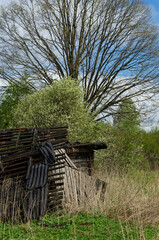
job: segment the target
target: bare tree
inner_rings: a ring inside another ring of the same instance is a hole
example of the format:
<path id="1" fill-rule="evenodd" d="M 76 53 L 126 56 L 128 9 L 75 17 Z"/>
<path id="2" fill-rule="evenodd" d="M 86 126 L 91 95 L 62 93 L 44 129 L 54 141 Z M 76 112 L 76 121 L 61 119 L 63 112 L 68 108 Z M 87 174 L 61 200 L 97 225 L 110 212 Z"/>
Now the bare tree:
<path id="1" fill-rule="evenodd" d="M 15 76 L 21 75 L 25 68 L 41 82 L 48 84 L 52 83 L 54 73 L 60 77 L 69 76 L 80 80 L 85 92 L 84 100 L 88 103 L 88 107 L 97 119 L 103 118 L 112 114 L 115 106 L 125 99 L 139 96 L 148 91 L 157 87 L 158 70 L 159 60 L 157 36 L 157 29 L 151 23 L 151 15 L 148 7 L 138 0 L 50 0 L 22 0 L 17 3 L 10 4 L 7 9 L 1 8 L 0 19 L 0 77 L 9 81 L 15 81 Z"/>

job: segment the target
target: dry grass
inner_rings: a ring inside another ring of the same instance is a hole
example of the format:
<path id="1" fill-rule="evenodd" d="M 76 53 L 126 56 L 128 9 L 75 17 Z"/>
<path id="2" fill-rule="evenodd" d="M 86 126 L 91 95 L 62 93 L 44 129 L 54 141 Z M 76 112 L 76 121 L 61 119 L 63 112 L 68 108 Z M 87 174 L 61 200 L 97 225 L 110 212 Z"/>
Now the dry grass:
<path id="1" fill-rule="evenodd" d="M 24 188 L 22 183 L 21 180 L 8 178 L 9 179 L 4 179 L 2 184 L 0 187 L 0 223 L 3 222 L 7 222 L 13 224 L 17 223 L 21 223 L 29 220 L 29 213 L 27 210 L 27 205 L 25 204 L 29 204 L 27 200 L 28 193 L 26 192 L 24 192 Z M 33 200 L 30 204 L 30 210 L 31 212 L 34 206 L 34 202 Z"/>
<path id="2" fill-rule="evenodd" d="M 123 234 L 123 239 L 149 239 L 145 233 L 145 228 L 146 226 L 157 230 L 159 226 L 159 171 L 147 172 L 136 172 L 122 176 L 117 173 L 113 173 L 109 174 L 106 172 L 102 173 L 98 171 L 93 175 L 107 182 L 107 188 L 104 201 L 99 203 L 99 197 L 95 199 L 91 197 L 84 203 L 79 206 L 71 205 L 70 209 L 66 210 L 75 214 L 80 211 L 94 214 L 100 216 L 100 215 L 105 216 L 109 219 L 111 218 L 115 220 L 117 219 L 120 224 L 120 228 Z M 138 234 L 138 238 L 129 238 L 132 230 L 130 225 L 134 223 Z M 159 234 L 154 236 L 153 240 L 159 240 Z M 124 221 L 126 225 L 122 225 Z M 126 229 L 126 234 L 125 231 L 125 227 Z"/>
<path id="3" fill-rule="evenodd" d="M 107 188 L 104 201 L 99 203 L 99 195 L 96 200 L 90 196 L 90 199 L 78 206 L 72 202 L 69 209 L 67 207 L 67 214 L 75 213 L 73 215 L 74 217 L 78 216 L 79 212 L 80 211 L 89 213 L 93 213 L 90 218 L 91 220 L 97 222 L 97 216 L 104 216 L 108 219 L 113 220 L 111 224 L 115 223 L 117 218 L 119 225 L 118 231 L 122 233 L 122 239 L 148 239 L 145 230 L 145 224 L 153 228 L 157 230 L 159 222 L 159 171 L 153 172 L 142 172 L 129 174 L 122 176 L 117 173 L 108 174 L 107 172 L 103 173 L 99 172 L 95 172 L 95 176 L 107 182 Z M 8 197 L 6 196 L 7 201 L 5 202 L 1 195 L 1 201 L 3 200 L 3 204 L 1 202 L 2 210 L 1 208 L 0 221 L 7 218 L 9 213 L 5 210 L 7 206 L 8 209 L 8 204 L 11 204 Z M 11 219 L 11 223 L 17 222 L 15 220 L 16 217 L 18 221 L 18 211 L 17 213 L 13 207 L 12 212 L 14 209 L 14 213 L 10 213 L 14 215 L 14 219 Z M 132 230 L 132 222 L 136 222 L 136 230 Z M 10 184 L 6 181 L 4 187 L 9 189 Z M 25 230 L 28 232 L 30 228 L 30 225 L 25 225 Z M 159 234 L 157 237 L 158 232 L 152 239 L 157 240 L 159 239 Z M 135 238 L 133 237 L 134 232 L 139 235 Z M 31 232 L 32 237 L 27 239 L 34 239 L 33 233 Z M 103 228 L 105 227 L 103 224 Z M 5 228 L 3 231 L 5 232 Z"/>
<path id="4" fill-rule="evenodd" d="M 13 222 L 11 223 L 18 221 L 19 223 L 19 219 L 21 208 L 19 199 L 22 197 L 20 192 L 19 194 L 19 191 L 21 186 L 21 182 L 17 180 L 18 181 L 14 181 L 11 179 L 4 179 L 3 183 L 0 189 L 0 222 L 3 221 L 8 221 Z"/>
<path id="5" fill-rule="evenodd" d="M 90 212 L 101 212 L 103 215 L 125 220 L 128 221 L 137 221 L 141 223 L 147 223 L 154 224 L 159 223 L 159 171 L 152 172 L 141 172 L 129 174 L 122 176 L 117 173 L 113 173 L 109 174 L 106 171 L 105 173 L 97 172 L 93 175 L 107 182 L 107 188 L 104 201 L 105 202 L 99 203 L 99 196 L 95 199 L 90 197 L 90 199 L 79 206 L 71 202 L 70 209 L 68 206 L 67 210 L 71 212 L 78 212 L 82 210 Z M 4 196 L 1 196 L 1 207 L 3 206 L 0 212 L 0 221 L 9 213 L 5 210 L 8 204 L 15 204 L 8 201 L 4 201 Z M 19 214 L 19 207 L 16 212 L 12 213 L 14 216 Z M 6 195 L 5 199 L 9 200 Z"/>
<path id="6" fill-rule="evenodd" d="M 118 219 L 133 220 L 138 221 L 144 223 L 153 223 L 151 224 L 159 223 L 159 171 L 155 171 L 153 172 L 141 172 L 128 174 L 124 176 L 120 176 L 118 173 L 113 174 L 103 173 L 105 174 L 97 173 L 96 172 L 96 176 L 98 176 L 107 182 L 107 189 L 105 198 L 104 203 L 99 207 L 103 214 L 114 216 L 120 218 Z"/>
<path id="7" fill-rule="evenodd" d="M 99 204 L 99 200 L 91 198 L 86 202 L 77 207 L 73 202 L 69 211 L 74 212 L 82 211 L 103 213 L 102 215 L 110 216 L 116 218 L 120 220 L 133 221 L 138 222 L 144 224 L 159 224 L 159 171 L 149 172 L 142 172 L 133 173 L 122 176 L 117 173 L 113 173 L 109 174 L 106 171 L 105 173 L 97 172 L 96 171 L 95 176 L 107 182 L 107 188 L 105 196 L 104 202 Z"/>

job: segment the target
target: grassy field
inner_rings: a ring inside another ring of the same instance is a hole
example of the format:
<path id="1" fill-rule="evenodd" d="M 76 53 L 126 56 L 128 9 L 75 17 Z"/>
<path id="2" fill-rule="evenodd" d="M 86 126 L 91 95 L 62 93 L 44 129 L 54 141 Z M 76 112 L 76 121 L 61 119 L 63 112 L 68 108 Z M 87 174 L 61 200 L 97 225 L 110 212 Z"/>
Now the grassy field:
<path id="1" fill-rule="evenodd" d="M 128 223 L 124 221 L 109 218 L 100 214 L 96 215 L 88 214 L 79 212 L 81 213 L 75 214 L 68 214 L 60 213 L 57 215 L 48 215 L 43 218 L 39 221 L 34 221 L 28 224 L 14 225 L 1 224 L 0 237 L 0 239 L 6 240 L 11 239 L 33 239 L 37 240 L 50 239 L 73 239 L 71 240 L 78 239 L 90 240 L 93 239 L 109 239 L 113 240 L 130 239 L 159 239 L 158 230 L 157 226 L 144 226 L 138 223 Z"/>
<path id="2" fill-rule="evenodd" d="M 159 240 L 159 172 L 137 172 L 122 176 L 115 174 L 105 174 L 97 173 L 96 176 L 99 176 L 108 183 L 105 199 L 102 204 L 93 204 L 97 201 L 92 200 L 79 207 L 73 207 L 73 204 L 64 211 L 56 212 L 56 214 L 50 213 L 38 221 L 34 221 L 24 224 L 8 224 L 0 222 L 0 240 L 29 239 L 41 240 L 46 239 L 58 239 L 60 240 L 65 239 L 71 240 L 78 239 L 82 240 L 89 239 L 101 239 L 112 240 L 133 239 L 137 240 L 141 239 L 146 240 L 150 239 L 153 240 Z"/>

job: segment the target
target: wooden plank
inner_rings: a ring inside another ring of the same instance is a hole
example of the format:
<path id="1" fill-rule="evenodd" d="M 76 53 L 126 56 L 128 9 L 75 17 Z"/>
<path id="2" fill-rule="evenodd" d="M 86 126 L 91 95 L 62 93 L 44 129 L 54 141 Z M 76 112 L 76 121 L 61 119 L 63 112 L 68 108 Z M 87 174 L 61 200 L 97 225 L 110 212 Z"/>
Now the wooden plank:
<path id="1" fill-rule="evenodd" d="M 56 182 L 59 181 L 64 180 L 64 176 L 62 177 L 60 177 L 52 179 L 52 180 Z"/>
<path id="2" fill-rule="evenodd" d="M 27 171 L 19 171 L 21 172 L 15 173 L 15 172 L 11 174 L 9 174 L 8 173 L 7 178 L 11 178 L 19 176 L 20 177 L 24 177 L 26 172 Z M 5 174 L 3 178 L 3 175 L 1 178 L 0 176 L 0 180 L 4 179 L 6 177 Z"/>
<path id="3" fill-rule="evenodd" d="M 74 199 L 72 188 L 71 178 L 70 173 L 68 165 L 65 169 L 67 169 L 67 173 L 66 174 L 68 186 L 69 196 L 70 197 L 69 202 L 71 203 Z"/>
<path id="4" fill-rule="evenodd" d="M 49 177 L 52 177 L 60 175 L 58 176 L 63 175 L 65 174 L 64 170 L 63 172 L 55 173 L 50 174 Z"/>
<path id="5" fill-rule="evenodd" d="M 69 167 L 70 176 L 71 180 L 70 178 L 72 187 L 72 193 L 74 200 L 76 204 L 78 203 L 77 196 L 76 182 L 75 181 L 74 169 L 70 168 Z"/>
<path id="6" fill-rule="evenodd" d="M 49 196 L 51 195 L 49 195 L 48 203 L 49 202 L 50 203 L 51 202 L 55 202 L 59 200 L 62 200 L 63 199 L 63 195 L 56 196 L 54 195 Z"/>
<path id="7" fill-rule="evenodd" d="M 58 161 L 53 164 L 50 165 L 49 168 L 56 167 L 63 164 L 64 166 L 65 162 L 64 160 L 59 162 Z"/>
<path id="8" fill-rule="evenodd" d="M 49 188 L 52 188 L 64 185 L 64 183 L 62 182 L 60 183 L 55 183 L 49 184 Z"/>
<path id="9" fill-rule="evenodd" d="M 59 163 L 59 167 L 56 167 L 52 166 L 54 167 L 49 167 L 49 171 L 54 171 L 60 169 L 64 169 L 64 165 L 62 164 L 61 166 Z"/>
<path id="10" fill-rule="evenodd" d="M 75 171 L 76 185 L 77 196 L 78 202 L 79 204 L 80 198 L 79 199 L 80 194 L 80 177 L 79 176 L 80 172 L 79 171 Z"/>
<path id="11" fill-rule="evenodd" d="M 59 187 L 61 188 L 56 189 L 58 188 L 49 188 L 49 194 L 57 194 L 64 193 L 64 187 Z"/>
<path id="12" fill-rule="evenodd" d="M 26 161 L 18 161 L 17 163 L 17 161 L 13 164 L 11 164 L 7 165 L 7 169 L 19 166 L 20 165 L 22 165 L 28 163 L 28 159 L 24 160 Z"/>
<path id="13" fill-rule="evenodd" d="M 57 206 L 62 204 L 62 199 L 60 199 L 56 201 L 52 201 L 48 203 L 48 206 L 51 207 L 59 207 Z"/>
<path id="14" fill-rule="evenodd" d="M 8 169 L 8 168 L 5 169 L 4 174 L 8 175 L 9 174 L 16 171 L 17 172 L 21 171 L 19 170 L 27 169 L 27 165 L 24 165 L 22 164 L 18 167 L 13 167 Z"/>
<path id="15" fill-rule="evenodd" d="M 79 189 L 80 187 L 80 196 L 79 196 L 81 200 L 81 203 L 83 203 L 85 199 L 84 198 L 84 190 L 83 192 L 84 188 L 83 190 L 83 184 L 84 184 L 82 180 L 83 180 L 83 178 L 82 174 L 83 176 L 82 172 L 79 172 L 80 185 Z"/>
<path id="16" fill-rule="evenodd" d="M 61 196 L 63 197 L 64 193 L 62 192 L 54 192 L 50 193 L 49 191 L 48 196 L 48 197 L 52 197 Z"/>
<path id="17" fill-rule="evenodd" d="M 66 168 L 68 167 L 65 167 L 65 171 L 64 180 L 64 202 L 66 202 L 70 200 L 69 191 L 68 187 L 68 183 L 67 180 L 68 182 L 66 171 L 67 171 Z"/>
<path id="18" fill-rule="evenodd" d="M 69 166 L 77 170 L 78 170 L 72 161 L 65 152 L 65 150 L 64 149 L 60 149 L 61 154 L 62 153 L 65 153 L 65 160 L 68 166 Z"/>
<path id="19" fill-rule="evenodd" d="M 65 171 L 64 182 L 64 186 L 65 200 L 68 202 L 70 202 L 71 196 L 70 197 L 69 186 L 68 172 L 68 168 L 69 167 L 65 166 Z"/>

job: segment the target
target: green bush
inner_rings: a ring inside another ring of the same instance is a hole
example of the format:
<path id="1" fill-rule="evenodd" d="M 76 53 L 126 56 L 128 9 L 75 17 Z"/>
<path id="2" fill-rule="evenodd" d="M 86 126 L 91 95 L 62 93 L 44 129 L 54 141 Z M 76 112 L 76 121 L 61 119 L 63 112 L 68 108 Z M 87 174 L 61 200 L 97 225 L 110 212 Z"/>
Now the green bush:
<path id="1" fill-rule="evenodd" d="M 68 137 L 70 142 L 79 141 L 84 142 L 89 141 L 93 141 L 95 138 L 94 133 L 94 129 L 96 124 L 93 120 L 91 116 L 88 112 L 86 108 L 85 103 L 83 100 L 83 93 L 82 89 L 77 81 L 70 78 L 66 78 L 56 81 L 50 86 L 36 92 L 21 99 L 14 113 L 13 120 L 13 127 L 35 127 L 35 123 L 33 117 L 39 127 L 61 126 L 68 125 Z"/>
<path id="2" fill-rule="evenodd" d="M 108 172 L 112 171 L 123 172 L 131 171 L 133 170 L 142 168 L 144 156 L 143 146 L 142 139 L 142 132 L 139 130 L 135 132 L 133 131 L 124 131 L 110 124 L 106 123 L 101 128 L 101 135 L 100 140 L 105 141 L 108 147 L 106 150 L 103 150 L 96 152 L 95 157 L 95 164 L 96 168 L 103 170 L 107 169 Z"/>
<path id="3" fill-rule="evenodd" d="M 146 160 L 148 164 L 149 163 L 150 168 L 153 169 L 158 168 L 159 166 L 159 130 L 158 128 L 154 128 L 149 132 L 143 132 L 143 143 L 145 158 L 145 162 Z"/>
<path id="4" fill-rule="evenodd" d="M 33 84 L 31 80 L 30 81 L 30 76 L 28 75 L 26 71 L 25 71 L 23 76 L 20 77 L 19 81 L 15 81 L 14 83 L 10 83 L 1 94 L 0 97 L 0 129 L 10 128 L 13 127 L 12 123 L 13 113 L 19 101 L 22 97 L 27 95 L 34 91 Z"/>
<path id="5" fill-rule="evenodd" d="M 110 124 L 106 123 L 101 124 L 101 129 L 100 131 L 103 136 L 102 140 L 106 142 L 108 146 L 108 148 L 96 154 L 96 166 L 102 169 L 104 165 L 106 169 L 110 171 L 112 170 L 123 171 L 130 171 L 135 169 L 139 169 L 141 167 L 144 156 L 143 147 L 142 132 L 139 127 L 139 115 L 134 104 L 132 100 L 128 100 L 121 103 L 116 113 L 114 120 L 114 124 Z"/>
<path id="6" fill-rule="evenodd" d="M 97 151 L 95 155 L 95 167 L 102 169 L 106 168 L 109 170 L 116 169 L 125 171 L 139 168 L 143 158 L 143 148 L 141 131 L 139 128 L 139 115 L 136 110 L 132 101 L 120 104 L 118 111 L 118 117 L 115 118 L 115 123 L 113 124 L 102 122 L 95 122 L 89 112 L 83 99 L 83 92 L 78 82 L 69 78 L 66 78 L 56 81 L 50 86 L 36 92 L 21 99 L 13 113 L 13 127 L 35 127 L 35 123 L 33 117 L 39 127 L 61 126 L 68 125 L 68 140 L 71 142 L 77 142 L 102 141 L 106 143 L 108 147 L 107 150 Z M 133 121 L 130 120 L 133 112 Z M 129 109 L 129 113 L 127 112 L 127 108 Z M 126 114 L 122 112 L 126 110 Z"/>

